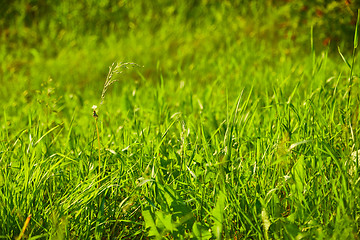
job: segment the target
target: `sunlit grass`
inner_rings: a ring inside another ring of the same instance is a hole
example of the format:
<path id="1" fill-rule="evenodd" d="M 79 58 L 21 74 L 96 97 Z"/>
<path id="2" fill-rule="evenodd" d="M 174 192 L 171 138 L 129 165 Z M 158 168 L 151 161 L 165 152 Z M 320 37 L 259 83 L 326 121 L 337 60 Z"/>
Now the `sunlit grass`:
<path id="1" fill-rule="evenodd" d="M 82 26 L 66 33 L 51 49 L 52 35 L 43 38 L 43 46 L 28 46 L 19 40 L 19 49 L 1 47 L 3 81 L 0 141 L 0 238 L 7 239 L 21 238 L 82 239 L 142 239 L 152 236 L 159 239 L 236 239 L 357 238 L 359 234 L 360 188 L 357 152 L 360 148 L 358 141 L 359 125 L 359 86 L 357 55 L 344 51 L 335 57 L 311 44 L 304 51 L 287 39 L 280 39 L 276 45 L 266 39 L 253 38 L 255 34 L 246 23 L 256 24 L 256 20 L 238 16 L 228 7 L 210 7 L 211 15 L 201 15 L 202 11 L 194 8 L 200 22 L 188 18 L 188 5 L 181 5 L 177 12 L 170 7 L 164 10 L 161 20 L 153 20 L 151 13 L 141 22 L 132 22 L 126 32 L 111 31 L 100 39 L 92 35 L 80 35 Z M 123 72 L 115 85 L 109 77 L 108 68 L 115 60 L 136 62 L 145 67 Z M 94 104 L 99 107 L 107 89 L 106 102 L 96 114 L 96 125 L 90 111 Z M 316 43 L 316 33 L 312 35 L 309 28 L 308 35 L 309 42 Z M 131 14 L 142 11 L 138 5 L 133 7 Z M 266 14 L 266 8 L 258 10 Z"/>

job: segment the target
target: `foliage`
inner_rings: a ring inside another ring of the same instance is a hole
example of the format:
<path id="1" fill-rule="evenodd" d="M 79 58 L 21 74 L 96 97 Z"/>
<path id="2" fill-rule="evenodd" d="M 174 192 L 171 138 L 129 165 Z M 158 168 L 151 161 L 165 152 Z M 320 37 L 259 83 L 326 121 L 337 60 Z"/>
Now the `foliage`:
<path id="1" fill-rule="evenodd" d="M 13 239 L 20 235 L 24 239 L 161 239 L 311 239 L 338 238 L 355 239 L 359 237 L 360 191 L 358 151 L 359 146 L 359 68 L 356 50 L 358 39 L 353 25 L 351 38 L 352 52 L 346 50 L 344 42 L 339 41 L 340 49 L 336 56 L 321 48 L 323 34 L 317 28 L 326 23 L 325 16 L 312 28 L 302 22 L 302 15 L 294 14 L 291 22 L 307 42 L 302 46 L 290 38 L 281 38 L 282 31 L 277 24 L 303 4 L 296 1 L 285 2 L 271 1 L 134 1 L 39 1 L 18 0 L 2 6 L 0 49 L 0 97 L 2 104 L 0 123 L 0 238 Z M 113 61 L 137 63 L 144 68 L 132 68 L 123 72 L 118 68 L 107 69 Z M 91 108 L 107 92 L 95 126 Z M 329 4 L 322 5 L 322 9 L 332 15 Z M 100 142 L 100 159 L 98 155 L 98 138 Z M 292 27 L 285 27 L 285 32 L 291 32 Z M 109 78 L 113 70 L 115 79 Z"/>
<path id="2" fill-rule="evenodd" d="M 303 44 L 308 42 L 308 38 L 306 33 L 313 25 L 316 37 L 319 41 L 318 48 L 321 45 L 327 46 L 331 43 L 331 48 L 335 51 L 338 45 L 340 45 L 348 51 L 352 50 L 353 46 L 352 42 L 355 24 L 356 25 L 357 11 L 360 7 L 360 3 L 357 1 L 345 0 L 336 0 L 328 1 L 318 0 L 298 1 L 283 1 L 283 3 L 276 2 L 277 7 L 282 8 L 279 19 L 281 19 L 280 26 L 281 31 L 286 36 Z"/>

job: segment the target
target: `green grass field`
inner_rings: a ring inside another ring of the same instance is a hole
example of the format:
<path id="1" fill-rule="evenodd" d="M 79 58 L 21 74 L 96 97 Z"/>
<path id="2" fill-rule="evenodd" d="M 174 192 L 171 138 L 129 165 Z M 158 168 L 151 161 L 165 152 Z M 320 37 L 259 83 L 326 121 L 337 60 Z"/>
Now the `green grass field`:
<path id="1" fill-rule="evenodd" d="M 323 46 L 320 27 L 309 24 L 297 30 L 281 29 L 281 18 L 289 9 L 273 7 L 269 1 L 169 1 L 78 1 L 37 1 L 20 0 L 2 4 L 3 14 L 0 21 L 0 100 L 0 239 L 308 239 L 360 239 L 360 174 L 358 157 L 360 128 L 359 121 L 360 88 L 356 25 L 350 39 Z M 112 62 L 134 62 L 107 80 L 117 80 L 107 88 L 105 99 L 100 98 Z M 97 105 L 97 118 L 93 117 L 92 105 Z"/>

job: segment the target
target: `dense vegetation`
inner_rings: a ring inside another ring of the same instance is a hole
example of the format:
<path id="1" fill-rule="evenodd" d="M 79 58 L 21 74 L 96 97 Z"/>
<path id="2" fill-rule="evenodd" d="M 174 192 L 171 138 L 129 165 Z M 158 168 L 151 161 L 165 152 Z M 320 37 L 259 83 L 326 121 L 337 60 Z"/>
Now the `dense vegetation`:
<path id="1" fill-rule="evenodd" d="M 358 153 L 360 87 L 357 48 L 358 3 L 354 1 L 213 1 L 120 1 L 96 0 L 82 1 L 18 0 L 0 4 L 0 97 L 2 104 L 0 119 L 0 239 L 13 239 L 18 236 L 23 239 L 142 239 L 150 237 L 170 239 L 302 239 L 358 239 L 360 232 L 360 183 Z M 134 62 L 138 65 L 112 65 L 118 72 L 107 75 L 113 62 Z M 107 87 L 105 98 L 101 98 L 105 80 L 117 80 Z M 97 105 L 95 118 L 92 108 Z"/>

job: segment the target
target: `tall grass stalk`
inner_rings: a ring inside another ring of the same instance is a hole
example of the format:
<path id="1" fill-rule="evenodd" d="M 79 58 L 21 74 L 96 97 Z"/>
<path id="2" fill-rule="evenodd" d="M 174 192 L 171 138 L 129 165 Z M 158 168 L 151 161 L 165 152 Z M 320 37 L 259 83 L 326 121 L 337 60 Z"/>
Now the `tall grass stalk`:
<path id="1" fill-rule="evenodd" d="M 355 56 L 358 45 L 358 31 L 360 16 L 360 9 L 358 9 L 357 18 L 357 19 L 354 36 L 353 48 L 352 55 L 352 62 L 350 70 L 349 83 L 349 90 L 348 101 L 350 105 L 350 103 L 351 92 L 353 81 L 353 76 L 355 60 Z"/>
<path id="2" fill-rule="evenodd" d="M 105 95 L 109 87 L 114 83 L 118 81 L 120 79 L 115 77 L 122 73 L 124 69 L 129 69 L 129 66 L 139 66 L 138 64 L 129 62 L 123 62 L 115 63 L 115 62 L 109 67 L 109 71 L 106 78 L 101 95 L 100 107 L 104 102 L 105 96 Z M 95 120 L 96 129 L 98 142 L 98 159 L 99 161 L 98 166 L 99 182 L 99 186 L 101 185 L 100 181 L 102 176 L 101 171 L 101 146 L 99 130 L 98 123 L 98 117 L 97 106 L 93 104 L 92 110 L 93 108 L 93 116 Z"/>
<path id="3" fill-rule="evenodd" d="M 98 167 L 99 181 L 99 185 L 100 187 L 101 171 L 101 150 L 100 137 L 98 125 L 98 116 L 96 112 L 96 107 L 94 104 L 93 109 L 93 116 L 95 120 L 96 131 L 97 135 L 98 145 Z"/>
<path id="4" fill-rule="evenodd" d="M 24 223 L 23 227 L 20 234 L 17 239 L 17 240 L 21 240 L 24 235 L 25 231 L 29 224 L 30 223 L 31 215 L 29 215 L 26 219 Z"/>

